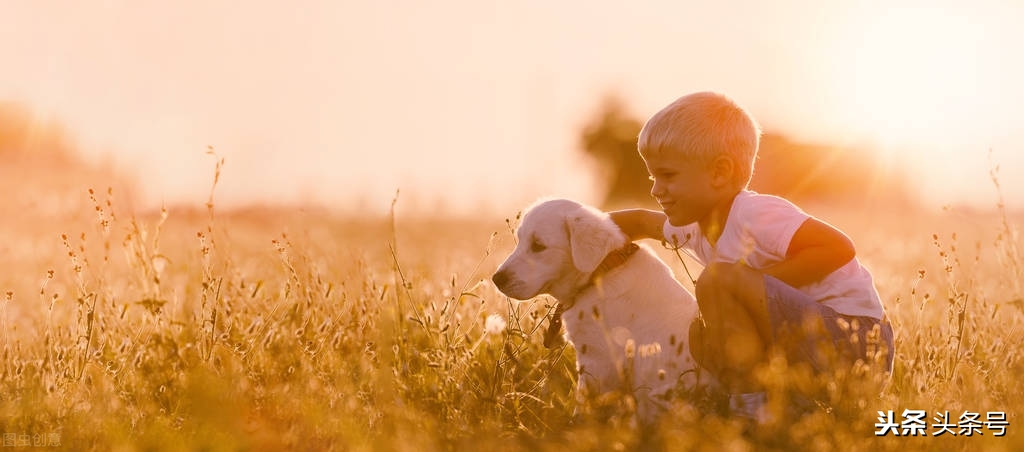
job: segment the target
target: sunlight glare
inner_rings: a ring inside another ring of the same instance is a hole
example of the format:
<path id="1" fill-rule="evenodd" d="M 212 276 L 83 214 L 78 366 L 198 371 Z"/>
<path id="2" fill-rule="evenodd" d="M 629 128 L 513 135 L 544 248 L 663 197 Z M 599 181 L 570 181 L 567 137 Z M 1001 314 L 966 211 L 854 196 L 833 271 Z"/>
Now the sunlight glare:
<path id="1" fill-rule="evenodd" d="M 847 93 L 860 126 L 887 148 L 935 144 L 936 136 L 946 134 L 951 129 L 962 129 L 977 121 L 979 91 L 983 91 L 980 60 L 984 57 L 984 46 L 980 44 L 982 33 L 969 19 L 936 9 L 904 9 L 895 9 L 874 18 L 864 29 L 862 40 L 853 45 L 852 57 L 855 70 Z"/>

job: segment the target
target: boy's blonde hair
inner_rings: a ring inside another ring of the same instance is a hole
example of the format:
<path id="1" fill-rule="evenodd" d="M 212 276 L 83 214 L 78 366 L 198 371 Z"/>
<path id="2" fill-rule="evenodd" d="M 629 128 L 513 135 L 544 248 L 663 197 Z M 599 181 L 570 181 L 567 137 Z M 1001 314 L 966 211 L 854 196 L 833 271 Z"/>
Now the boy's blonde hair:
<path id="1" fill-rule="evenodd" d="M 684 157 L 706 165 L 711 163 L 717 156 L 725 156 L 731 159 L 738 170 L 737 181 L 741 188 L 746 188 L 750 181 L 759 144 L 760 128 L 752 116 L 729 97 L 715 92 L 698 92 L 681 97 L 652 116 L 643 127 L 638 138 L 638 148 L 641 155 L 653 155 L 668 152 L 678 152 Z"/>

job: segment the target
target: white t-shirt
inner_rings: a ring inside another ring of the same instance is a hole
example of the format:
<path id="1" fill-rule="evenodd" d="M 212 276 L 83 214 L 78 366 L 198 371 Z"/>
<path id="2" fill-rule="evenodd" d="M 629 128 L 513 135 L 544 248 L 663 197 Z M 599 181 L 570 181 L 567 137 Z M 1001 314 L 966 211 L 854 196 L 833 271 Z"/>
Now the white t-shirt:
<path id="1" fill-rule="evenodd" d="M 716 246 L 712 247 L 696 223 L 676 227 L 666 221 L 662 230 L 667 243 L 691 250 L 703 265 L 714 262 L 743 263 L 756 270 L 761 270 L 784 260 L 791 240 L 796 231 L 810 216 L 785 199 L 744 190 L 737 195 L 733 202 L 724 228 Z M 853 316 L 865 316 L 881 319 L 884 313 L 879 296 L 869 272 L 855 258 L 820 281 L 797 288 L 815 300 L 832 308 L 838 313 Z"/>

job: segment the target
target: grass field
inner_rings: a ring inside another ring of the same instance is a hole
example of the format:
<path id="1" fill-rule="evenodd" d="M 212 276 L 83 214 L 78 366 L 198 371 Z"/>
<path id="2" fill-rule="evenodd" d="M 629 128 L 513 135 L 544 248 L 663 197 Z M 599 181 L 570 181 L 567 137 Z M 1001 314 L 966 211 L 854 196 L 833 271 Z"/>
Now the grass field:
<path id="1" fill-rule="evenodd" d="M 5 447 L 54 446 L 77 450 L 588 450 L 631 450 L 645 446 L 675 450 L 917 450 L 1021 450 L 1024 440 L 1017 432 L 1024 403 L 1018 376 L 1024 373 L 1021 243 L 1014 234 L 1022 219 L 1004 213 L 949 210 L 933 214 L 808 207 L 809 211 L 836 224 L 855 239 L 861 259 L 872 271 L 897 334 L 898 358 L 890 383 L 880 396 L 831 387 L 834 405 L 792 423 L 773 424 L 758 436 L 742 435 L 742 424 L 680 402 L 659 427 L 658 443 L 644 443 L 630 424 L 628 399 L 609 400 L 607 414 L 574 417 L 574 361 L 571 347 L 548 352 L 540 343 L 552 300 L 511 301 L 486 280 L 513 246 L 514 214 L 471 218 L 406 218 L 398 198 L 394 216 L 347 219 L 314 209 L 255 209 L 231 212 L 179 209 L 131 216 L 104 192 L 82 192 L 86 208 L 59 220 L 9 217 L 1 223 L 0 290 L 3 359 L 0 363 L 0 427 Z M 925 410 L 925 437 L 875 436 L 878 411 L 892 410 L 898 424 L 906 410 Z M 978 413 L 981 428 L 971 436 L 935 435 L 935 413 L 948 412 L 955 432 L 964 411 Z M 1008 423 L 1003 438 L 983 422 L 1003 412 Z M 683 280 L 684 270 L 672 252 L 659 251 Z"/>

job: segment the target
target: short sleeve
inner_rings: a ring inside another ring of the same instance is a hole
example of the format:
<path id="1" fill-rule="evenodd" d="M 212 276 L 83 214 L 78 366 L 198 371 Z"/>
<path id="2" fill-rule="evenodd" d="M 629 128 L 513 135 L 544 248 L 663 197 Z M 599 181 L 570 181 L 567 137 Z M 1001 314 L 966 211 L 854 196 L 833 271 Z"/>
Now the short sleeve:
<path id="1" fill-rule="evenodd" d="M 765 252 L 781 259 L 785 258 L 791 241 L 796 232 L 810 216 L 789 201 L 779 197 L 768 195 L 760 195 L 749 198 L 749 202 L 742 211 L 740 223 L 743 229 L 740 234 L 745 238 L 752 239 L 755 244 Z"/>

